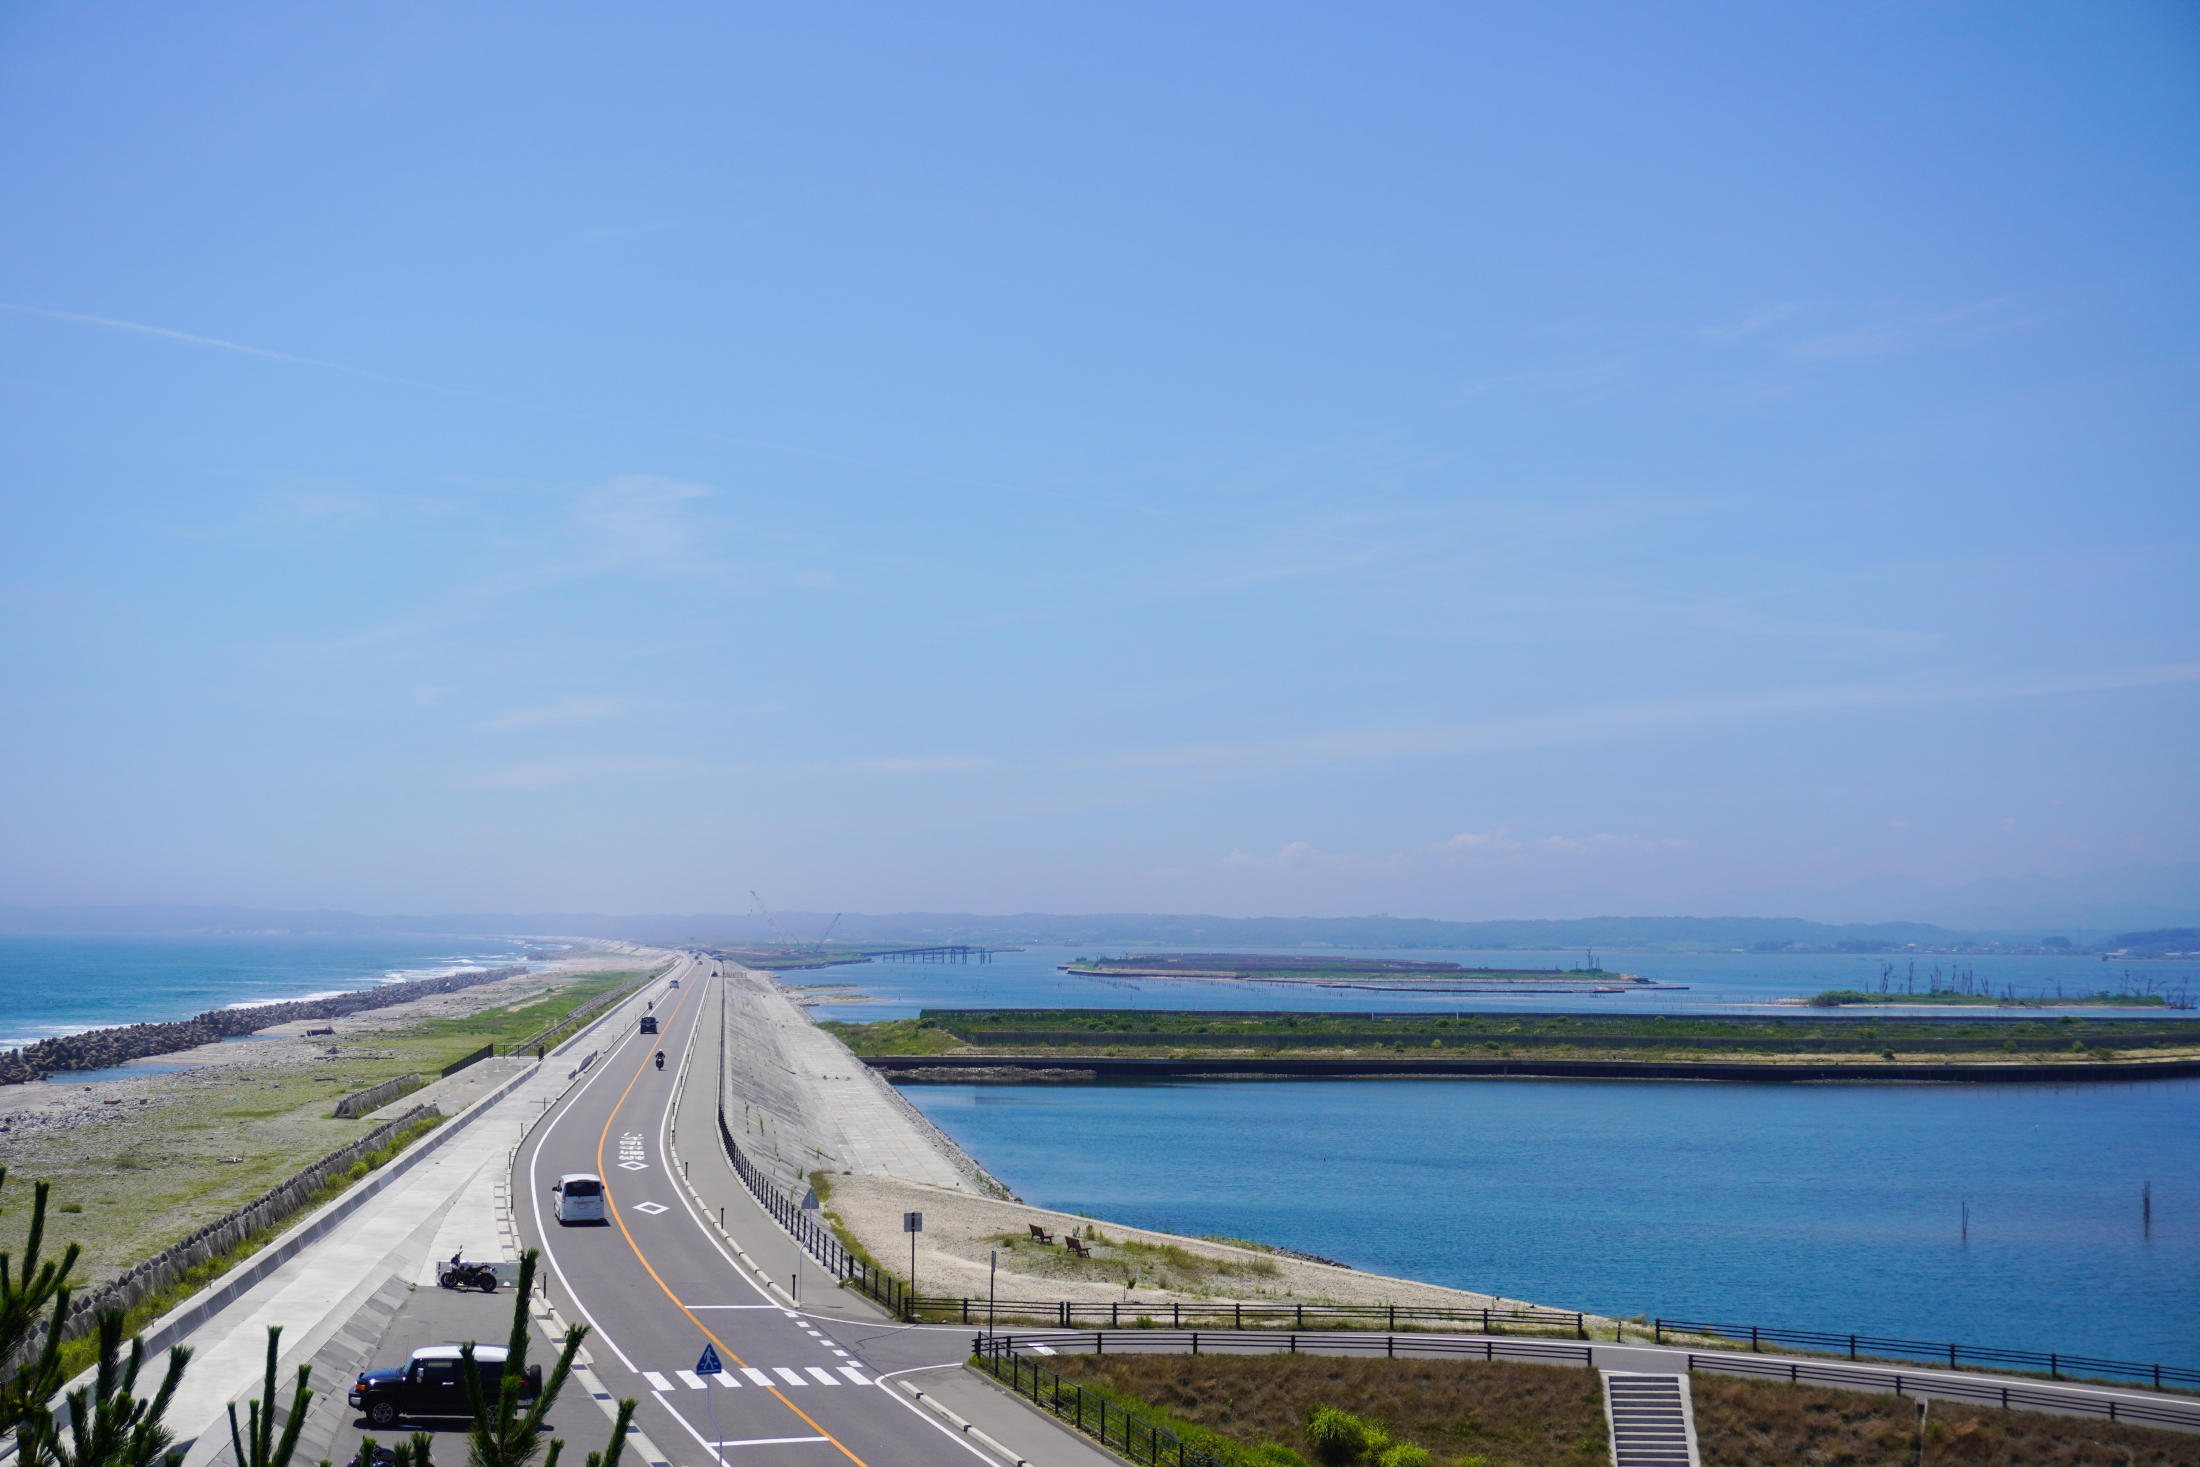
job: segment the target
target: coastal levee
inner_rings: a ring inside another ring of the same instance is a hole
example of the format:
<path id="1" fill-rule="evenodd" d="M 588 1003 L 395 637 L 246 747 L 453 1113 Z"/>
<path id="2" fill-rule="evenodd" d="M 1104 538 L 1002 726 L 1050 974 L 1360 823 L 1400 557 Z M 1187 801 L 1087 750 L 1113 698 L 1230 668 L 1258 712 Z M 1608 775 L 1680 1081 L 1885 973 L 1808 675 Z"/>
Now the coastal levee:
<path id="1" fill-rule="evenodd" d="M 453 992 L 526 974 L 524 965 L 464 972 L 436 978 L 389 984 L 313 999 L 216 1009 L 179 1021 L 127 1025 L 42 1040 L 25 1048 L 0 1054 L 0 1083 L 25 1083 L 58 1073 L 102 1069 L 252 1034 L 268 1027 L 300 1020 L 327 1019 L 406 1003 L 432 995 Z"/>
<path id="2" fill-rule="evenodd" d="M 1455 1059 L 1421 1055 L 1387 1055 L 1345 1058 L 1198 1054 L 1176 1056 L 1026 1055 L 994 1052 L 974 1055 L 868 1056 L 864 1062 L 896 1083 L 1080 1083 L 1169 1079 L 1460 1079 L 1505 1078 L 1734 1081 L 1745 1082 L 1939 1082 L 2028 1084 L 2121 1083 L 2200 1076 L 2200 1059 L 1923 1064 L 1897 1061 L 1808 1062 L 1773 1060 L 1758 1062 L 1542 1059 L 1535 1058 Z"/>

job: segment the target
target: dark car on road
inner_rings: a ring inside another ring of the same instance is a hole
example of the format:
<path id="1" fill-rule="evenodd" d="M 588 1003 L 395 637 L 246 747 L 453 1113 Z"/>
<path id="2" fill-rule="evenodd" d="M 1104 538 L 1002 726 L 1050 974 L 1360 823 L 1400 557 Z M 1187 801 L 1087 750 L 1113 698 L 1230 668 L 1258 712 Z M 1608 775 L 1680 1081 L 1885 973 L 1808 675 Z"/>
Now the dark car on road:
<path id="1" fill-rule="evenodd" d="M 659 1032 L 658 1019 L 653 1015 L 643 1017 L 640 1021 L 640 1033 L 645 1034 L 655 1034 Z"/>
<path id="2" fill-rule="evenodd" d="M 348 1396 L 349 1405 L 361 1410 L 373 1426 L 387 1430 L 403 1418 L 471 1416 L 471 1409 L 462 1373 L 466 1365 L 459 1345 L 447 1344 L 416 1349 L 406 1365 L 361 1372 Z M 504 1347 L 476 1346 L 473 1359 L 485 1399 L 496 1400 L 507 1354 Z M 520 1390 L 521 1400 L 528 1401 L 539 1395 L 541 1382 L 540 1366 L 529 1365 Z"/>

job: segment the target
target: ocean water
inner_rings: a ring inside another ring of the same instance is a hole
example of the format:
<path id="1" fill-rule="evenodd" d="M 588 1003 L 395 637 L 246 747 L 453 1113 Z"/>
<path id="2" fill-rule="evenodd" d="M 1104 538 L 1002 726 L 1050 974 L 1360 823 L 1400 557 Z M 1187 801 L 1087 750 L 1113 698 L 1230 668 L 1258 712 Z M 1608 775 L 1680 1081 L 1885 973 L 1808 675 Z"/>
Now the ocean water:
<path id="1" fill-rule="evenodd" d="M 1515 1080 L 1195 1083 L 1089 1086 L 907 1086 L 902 1093 L 1029 1203 L 1180 1233 L 1246 1237 L 1329 1256 L 1367 1270 L 1482 1290 L 1553 1307 L 1990 1344 L 2200 1367 L 2200 1080 L 2081 1086 L 1764 1085 Z M 2152 1236 L 2142 1233 L 2141 1188 L 2152 1185 Z"/>
<path id="2" fill-rule="evenodd" d="M 924 1007 L 1051 1007 L 1245 1010 L 1249 1009 L 1642 1012 L 1683 1013 L 1794 1012 L 1773 1006 L 1833 988 L 1879 989 L 1883 964 L 1893 964 L 1891 990 L 1951 983 L 1956 968 L 1972 969 L 1978 983 L 2028 999 L 2148 988 L 2181 1001 L 2200 1001 L 2200 961 L 2104 962 L 2097 957 L 1924 955 L 1916 957 L 1804 954 L 1598 952 L 1599 964 L 1668 986 L 1604 995 L 1434 995 L 1265 983 L 1137 980 L 1063 973 L 1059 965 L 1082 956 L 1113 955 L 1114 949 L 1038 947 L 996 954 L 989 963 L 937 964 L 880 961 L 784 974 L 789 983 L 838 983 L 863 990 L 870 1002 L 819 1005 L 817 1016 L 858 1022 L 911 1016 Z M 1459 963 L 1463 966 L 1566 968 L 1582 963 L 1584 952 L 1384 950 L 1364 956 Z M 1922 1007 L 1890 1011 L 1994 1016 L 1995 1009 Z M 2049 1009 L 2045 1012 L 2101 1013 L 2094 1008 Z M 2042 1010 L 2002 1011 L 2037 1018 Z"/>
<path id="3" fill-rule="evenodd" d="M 303 998 L 477 968 L 516 964 L 528 946 L 498 938 L 330 939 L 286 937 L 154 938 L 65 938 L 0 936 L 0 1049 L 12 1049 L 51 1036 L 138 1022 L 175 1020 L 219 1007 Z"/>

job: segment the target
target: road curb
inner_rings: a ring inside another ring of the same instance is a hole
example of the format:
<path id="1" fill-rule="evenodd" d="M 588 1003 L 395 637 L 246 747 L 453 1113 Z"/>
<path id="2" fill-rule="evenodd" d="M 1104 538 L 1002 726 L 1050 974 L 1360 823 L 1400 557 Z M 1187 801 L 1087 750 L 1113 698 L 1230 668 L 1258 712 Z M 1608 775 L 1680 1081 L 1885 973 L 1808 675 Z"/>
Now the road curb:
<path id="1" fill-rule="evenodd" d="M 909 1395 L 919 1406 L 933 1413 L 961 1433 L 969 1437 L 1016 1467 L 1032 1467 L 1027 1459 L 1015 1453 L 984 1431 L 932 1398 L 929 1394 L 913 1383 L 905 1380 L 896 1383 L 897 1388 Z"/>

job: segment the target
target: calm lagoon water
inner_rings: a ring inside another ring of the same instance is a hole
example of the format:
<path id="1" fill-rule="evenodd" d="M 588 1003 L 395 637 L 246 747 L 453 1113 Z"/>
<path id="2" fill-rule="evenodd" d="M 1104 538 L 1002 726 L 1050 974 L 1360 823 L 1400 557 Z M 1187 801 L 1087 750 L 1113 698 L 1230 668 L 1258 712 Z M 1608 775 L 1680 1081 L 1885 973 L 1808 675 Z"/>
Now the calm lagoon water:
<path id="1" fill-rule="evenodd" d="M 1883 963 L 1894 964 L 1892 990 L 1912 981 L 1919 992 L 1963 966 L 1998 993 L 2012 985 L 2021 998 L 2072 996 L 2127 987 L 2200 998 L 2200 962 L 2104 962 L 2097 957 L 1783 954 L 1726 953 L 1674 954 L 1599 951 L 1600 964 L 1672 986 L 1607 995 L 1434 995 L 1261 983 L 1128 980 L 1063 973 L 1061 963 L 1117 949 L 1037 947 L 997 954 L 990 963 L 942 964 L 882 962 L 786 973 L 789 983 L 836 983 L 863 990 L 870 1002 L 821 1005 L 818 1016 L 858 1022 L 911 1016 L 924 1007 L 1055 1007 L 1237 1010 L 1241 1009 L 1648 1012 L 1749 1012 L 1832 988 L 1878 989 Z M 1365 956 L 1451 962 L 1467 966 L 1566 968 L 1582 963 L 1584 952 L 1411 950 L 1388 949 Z M 1995 1010 L 1934 1008 L 1899 1011 L 1993 1016 Z M 2002 1012 L 2038 1017 L 2037 1010 Z"/>
<path id="2" fill-rule="evenodd" d="M 902 1092 L 1028 1202 L 1175 1232 L 1248 1237 L 1333 1257 L 1363 1269 L 1489 1291 L 1554 1307 L 1957 1340 L 2200 1366 L 2200 1080 L 2093 1086 L 1773 1085 L 1533 1081 L 1199 1083 L 1060 1087 L 908 1086 Z M 2153 1237 L 2141 1235 L 2141 1187 L 2153 1184 Z"/>

